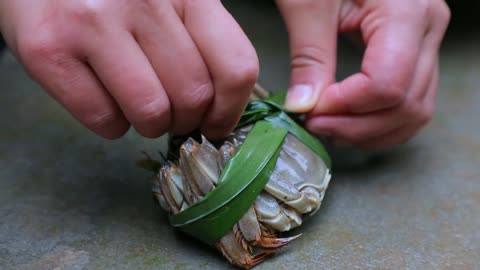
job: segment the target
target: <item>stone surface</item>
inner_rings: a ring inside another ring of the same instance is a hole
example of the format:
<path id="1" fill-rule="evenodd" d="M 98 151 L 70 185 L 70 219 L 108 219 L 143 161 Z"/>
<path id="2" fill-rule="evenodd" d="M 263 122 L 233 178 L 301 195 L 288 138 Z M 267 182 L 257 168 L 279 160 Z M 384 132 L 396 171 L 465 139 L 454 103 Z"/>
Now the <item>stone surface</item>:
<path id="1" fill-rule="evenodd" d="M 166 222 L 166 217 L 153 200 L 150 191 L 149 174 L 135 167 L 134 163 L 145 149 L 151 154 L 164 147 L 164 140 L 145 140 L 131 131 L 121 140 L 111 141 L 100 139 L 82 127 L 28 78 L 11 56 L 7 54 L 0 60 L 0 124 L 0 238 L 0 269 L 200 269 L 229 269 L 227 262 L 213 250 L 171 229 Z M 479 269 L 480 245 L 480 127 L 478 117 L 480 113 L 480 93 L 477 89 L 480 79 L 479 37 L 471 36 L 447 40 L 441 55 L 442 65 L 438 111 L 432 123 L 413 141 L 394 150 L 363 159 L 347 169 L 334 171 L 334 176 L 321 210 L 303 226 L 295 231 L 304 235 L 256 269 Z M 280 20 L 267 4 L 253 8 L 249 5 L 231 7 L 233 12 L 244 23 L 247 34 L 254 40 L 262 65 L 261 82 L 269 88 L 284 88 L 288 82 L 288 55 L 287 40 Z M 340 52 L 340 78 L 358 67 L 359 54 L 347 47 Z M 334 156 L 334 162 L 346 157 Z"/>

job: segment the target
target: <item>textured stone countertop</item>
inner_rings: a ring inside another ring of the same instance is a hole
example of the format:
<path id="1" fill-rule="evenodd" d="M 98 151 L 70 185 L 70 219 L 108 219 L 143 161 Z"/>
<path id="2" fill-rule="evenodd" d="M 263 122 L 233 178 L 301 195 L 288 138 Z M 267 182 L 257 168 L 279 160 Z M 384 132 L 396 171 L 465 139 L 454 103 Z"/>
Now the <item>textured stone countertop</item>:
<path id="1" fill-rule="evenodd" d="M 8 53 L 0 61 L 0 121 L 2 128 L 0 134 L 0 269 L 200 269 L 229 269 L 227 262 L 213 250 L 173 231 L 151 196 L 149 174 L 135 167 L 134 163 L 144 149 L 152 153 L 164 147 L 163 140 L 145 140 L 130 131 L 124 138 L 114 141 L 100 139 L 82 127 L 25 75 L 21 67 Z M 438 110 L 431 124 L 408 144 L 336 171 L 321 210 L 298 230 L 303 236 L 256 269 L 480 269 L 480 92 L 477 88 L 480 83 L 480 39 L 471 36 L 447 41 L 441 53 L 442 66 Z M 253 12 L 234 6 L 233 11 L 244 22 L 246 31 L 256 43 L 262 66 L 261 80 L 268 88 L 282 88 L 288 81 L 288 53 L 285 35 L 279 17 L 261 7 Z M 352 48 L 341 49 L 340 76 L 357 66 L 359 57 Z M 350 157 L 334 156 L 334 162 Z"/>

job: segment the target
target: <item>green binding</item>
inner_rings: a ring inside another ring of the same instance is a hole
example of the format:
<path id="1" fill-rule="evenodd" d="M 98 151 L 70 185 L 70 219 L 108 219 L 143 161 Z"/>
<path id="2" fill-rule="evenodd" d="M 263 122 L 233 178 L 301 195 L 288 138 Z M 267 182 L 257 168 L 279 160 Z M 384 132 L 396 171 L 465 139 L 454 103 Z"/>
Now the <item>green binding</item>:
<path id="1" fill-rule="evenodd" d="M 219 180 L 219 184 L 198 203 L 183 211 L 169 217 L 171 225 L 208 244 L 212 245 L 222 238 L 244 214 L 252 204 L 257 196 L 264 188 L 276 164 L 285 137 L 290 132 L 322 158 L 328 168 L 331 168 L 331 160 L 320 141 L 309 133 L 287 115 L 292 113 L 286 111 L 281 105 L 286 95 L 281 94 L 269 99 L 250 102 L 240 121 L 238 127 L 255 124 L 243 143 L 225 166 Z"/>
<path id="2" fill-rule="evenodd" d="M 169 217 L 171 225 L 208 244 L 213 244 L 226 234 L 248 209 L 267 183 L 276 163 L 283 141 L 288 131 L 267 121 L 258 121 L 250 132 L 245 141 L 239 148 L 233 157 L 228 161 L 223 170 L 216 188 L 207 194 L 200 202 L 177 214 Z M 248 164 L 242 167 L 237 164 Z"/>
<path id="3" fill-rule="evenodd" d="M 254 123 L 260 120 L 265 120 L 288 130 L 288 132 L 295 136 L 306 145 L 314 152 L 321 157 L 329 169 L 331 169 L 331 160 L 322 143 L 317 138 L 313 136 L 291 118 L 287 114 L 295 115 L 295 113 L 286 111 L 283 107 L 273 100 L 281 101 L 286 96 L 281 93 L 276 96 L 274 96 L 270 99 L 250 102 L 238 125 L 240 127 Z M 248 113 L 252 111 L 256 113 Z"/>

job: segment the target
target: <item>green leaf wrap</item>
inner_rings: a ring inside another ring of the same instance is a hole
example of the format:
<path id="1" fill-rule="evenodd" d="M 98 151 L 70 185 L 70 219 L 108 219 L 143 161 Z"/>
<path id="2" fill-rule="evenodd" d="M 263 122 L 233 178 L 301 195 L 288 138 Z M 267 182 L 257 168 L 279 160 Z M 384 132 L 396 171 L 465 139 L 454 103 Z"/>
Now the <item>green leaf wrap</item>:
<path id="1" fill-rule="evenodd" d="M 290 133 L 296 137 L 318 155 L 321 157 L 329 169 L 331 169 L 331 160 L 322 143 L 317 138 L 313 136 L 291 118 L 290 118 L 288 114 L 294 115 L 296 113 L 288 112 L 274 100 L 283 100 L 285 95 L 281 93 L 269 100 L 254 101 L 249 104 L 238 125 L 239 127 L 254 123 L 260 120 L 264 120 L 286 129 Z"/>

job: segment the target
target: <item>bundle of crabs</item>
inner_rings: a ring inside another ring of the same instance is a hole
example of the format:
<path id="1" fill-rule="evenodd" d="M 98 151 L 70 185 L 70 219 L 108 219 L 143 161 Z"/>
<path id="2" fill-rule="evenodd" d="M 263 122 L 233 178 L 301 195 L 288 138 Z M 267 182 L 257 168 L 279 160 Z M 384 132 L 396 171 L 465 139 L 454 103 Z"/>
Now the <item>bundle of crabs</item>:
<path id="1" fill-rule="evenodd" d="M 278 251 L 300 235 L 280 238 L 281 234 L 301 225 L 305 218 L 316 213 L 320 206 L 331 177 L 330 170 L 331 166 L 329 157 L 320 141 L 300 126 L 297 115 L 286 112 L 280 104 L 283 98 L 281 94 L 272 97 L 251 101 L 247 107 L 236 130 L 222 142 L 209 142 L 204 136 L 177 137 L 171 140 L 169 154 L 170 159 L 155 166 L 147 165 L 155 171 L 153 182 L 153 192 L 162 209 L 169 212 L 169 221 L 172 226 L 218 249 L 233 264 L 241 268 L 250 269 Z"/>

